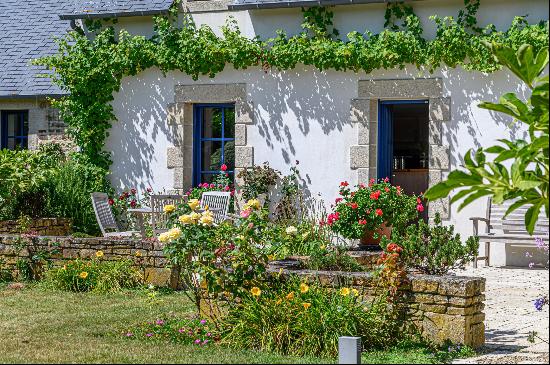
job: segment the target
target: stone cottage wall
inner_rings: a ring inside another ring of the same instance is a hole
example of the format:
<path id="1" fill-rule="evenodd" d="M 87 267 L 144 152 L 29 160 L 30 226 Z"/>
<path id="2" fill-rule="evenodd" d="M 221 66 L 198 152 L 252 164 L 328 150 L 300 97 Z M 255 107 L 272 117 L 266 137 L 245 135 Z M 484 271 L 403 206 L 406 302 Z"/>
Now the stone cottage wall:
<path id="1" fill-rule="evenodd" d="M 71 219 L 61 218 L 39 218 L 35 219 L 32 219 L 28 229 L 29 230 L 38 234 L 38 235 L 57 236 L 67 236 L 71 231 L 72 222 Z M 20 231 L 20 223 L 15 220 L 7 220 L 5 221 L 0 221 L 0 234 L 18 234 Z"/>

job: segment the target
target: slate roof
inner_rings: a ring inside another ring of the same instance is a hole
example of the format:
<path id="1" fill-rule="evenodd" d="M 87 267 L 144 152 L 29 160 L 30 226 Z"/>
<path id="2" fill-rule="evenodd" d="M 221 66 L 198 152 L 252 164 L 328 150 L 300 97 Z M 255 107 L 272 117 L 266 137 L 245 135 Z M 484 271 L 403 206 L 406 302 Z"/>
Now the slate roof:
<path id="1" fill-rule="evenodd" d="M 44 68 L 30 65 L 29 60 L 42 56 L 54 54 L 57 50 L 57 46 L 53 40 L 53 36 L 59 36 L 67 32 L 70 28 L 70 21 L 60 20 L 58 14 L 67 11 L 67 7 L 74 7 L 74 0 L 0 0 L 0 98 L 45 95 L 57 95 L 62 94 L 61 90 L 51 82 L 50 78 L 36 78 L 37 74 L 44 73 Z"/>
<path id="2" fill-rule="evenodd" d="M 111 17 L 153 15 L 167 13 L 174 0 L 74 0 L 76 3 L 73 9 L 68 12 L 60 14 L 62 19 L 102 18 Z"/>

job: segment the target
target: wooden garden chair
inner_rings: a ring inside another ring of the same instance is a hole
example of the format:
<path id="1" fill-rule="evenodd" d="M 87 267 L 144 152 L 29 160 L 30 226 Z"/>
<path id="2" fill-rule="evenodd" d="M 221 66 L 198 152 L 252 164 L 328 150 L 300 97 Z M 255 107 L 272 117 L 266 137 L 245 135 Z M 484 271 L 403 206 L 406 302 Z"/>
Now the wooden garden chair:
<path id="1" fill-rule="evenodd" d="M 207 207 L 213 213 L 214 221 L 217 225 L 218 224 L 226 220 L 233 220 L 234 218 L 228 214 L 231 197 L 230 192 L 204 192 L 201 198 L 200 205 L 201 209 L 205 209 Z"/>
<path id="2" fill-rule="evenodd" d="M 168 219 L 169 215 L 163 211 L 166 205 L 172 205 L 177 206 L 182 204 L 188 200 L 186 196 L 171 194 L 167 194 L 165 195 L 152 195 L 150 198 L 152 215 L 151 218 L 151 222 L 154 235 L 157 236 L 161 233 L 168 231 L 172 227 L 168 227 Z"/>
<path id="3" fill-rule="evenodd" d="M 105 193 L 95 192 L 91 194 L 92 203 L 97 222 L 104 237 L 129 237 L 140 234 L 136 231 L 120 231 L 120 228 L 116 221 L 110 205 L 108 195 Z"/>

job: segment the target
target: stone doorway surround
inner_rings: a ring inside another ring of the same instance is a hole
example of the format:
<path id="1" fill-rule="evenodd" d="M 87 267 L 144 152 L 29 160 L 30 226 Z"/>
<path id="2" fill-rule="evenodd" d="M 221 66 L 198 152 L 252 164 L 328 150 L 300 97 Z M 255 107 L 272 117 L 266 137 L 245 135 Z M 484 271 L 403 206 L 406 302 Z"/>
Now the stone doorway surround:
<path id="1" fill-rule="evenodd" d="M 442 133 L 442 123 L 451 121 L 451 98 L 443 96 L 442 78 L 417 78 L 415 79 L 371 79 L 358 81 L 358 98 L 351 100 L 350 114 L 351 122 L 357 125 L 357 144 L 350 146 L 350 168 L 357 171 L 358 177 L 358 183 L 367 183 L 370 178 L 376 178 L 377 154 L 378 100 L 406 100 L 429 99 L 429 177 L 428 186 L 432 186 L 442 181 L 442 172 L 449 170 L 449 146 L 443 144 Z M 428 209 L 429 218 L 433 218 L 436 212 L 440 212 L 442 220 L 450 218 L 449 198 L 430 202 Z"/>
<path id="2" fill-rule="evenodd" d="M 254 150 L 252 146 L 247 145 L 247 126 L 254 123 L 252 103 L 247 100 L 246 83 L 230 83 L 228 84 L 179 84 L 175 86 L 175 98 L 174 103 L 169 104 L 167 110 L 167 123 L 174 131 L 176 137 L 173 146 L 167 148 L 167 168 L 174 170 L 173 191 L 182 193 L 192 186 L 193 162 L 193 131 L 194 121 L 193 104 L 204 103 L 235 103 L 235 175 L 243 168 L 252 166 L 254 162 Z"/>

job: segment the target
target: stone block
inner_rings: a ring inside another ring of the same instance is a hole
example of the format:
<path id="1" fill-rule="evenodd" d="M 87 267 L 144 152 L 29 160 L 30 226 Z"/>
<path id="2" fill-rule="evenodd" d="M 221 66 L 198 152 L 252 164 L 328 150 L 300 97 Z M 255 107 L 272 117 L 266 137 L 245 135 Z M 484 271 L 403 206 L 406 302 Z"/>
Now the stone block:
<path id="1" fill-rule="evenodd" d="M 369 114 L 369 122 L 377 124 L 378 120 L 378 100 L 377 98 L 375 99 L 370 99 Z"/>
<path id="2" fill-rule="evenodd" d="M 167 286 L 170 282 L 170 269 L 160 268 L 146 268 L 144 271 L 144 280 L 148 283 L 157 286 Z"/>
<path id="3" fill-rule="evenodd" d="M 235 127 L 235 146 L 245 146 L 247 143 L 247 132 L 246 128 L 247 128 L 245 124 L 235 124 L 234 129 Z"/>
<path id="4" fill-rule="evenodd" d="M 228 103 L 246 100 L 246 84 L 242 83 L 218 84 L 196 84 L 185 85 L 175 85 L 175 102 L 180 103 Z"/>
<path id="5" fill-rule="evenodd" d="M 446 313 L 446 309 L 447 309 L 446 305 L 436 304 L 431 304 L 421 303 L 419 309 L 425 312 L 438 313 L 442 314 Z"/>
<path id="6" fill-rule="evenodd" d="M 254 107 L 252 102 L 246 101 L 243 97 L 242 101 L 236 102 L 235 105 L 236 112 L 235 119 L 236 117 L 235 124 L 254 124 Z"/>
<path id="7" fill-rule="evenodd" d="M 432 220 L 436 213 L 440 213 L 441 219 L 449 219 L 450 215 L 450 202 L 449 198 L 438 199 L 440 200 L 430 201 L 428 204 L 428 215 Z"/>
<path id="8" fill-rule="evenodd" d="M 440 145 L 442 144 L 442 124 L 439 122 L 429 121 L 428 124 L 428 142 L 429 144 Z"/>
<path id="9" fill-rule="evenodd" d="M 438 78 L 418 78 L 416 79 L 384 79 L 360 80 L 358 86 L 358 96 L 361 98 L 405 98 L 409 99 L 414 98 L 438 98 L 442 96 L 442 81 Z"/>
<path id="10" fill-rule="evenodd" d="M 368 184 L 368 182 L 370 178 L 370 172 L 368 168 L 360 168 L 356 171 L 358 171 L 358 183 Z"/>
<path id="11" fill-rule="evenodd" d="M 439 122 L 445 122 L 451 120 L 451 99 L 448 97 L 441 97 L 437 98 L 431 98 L 429 101 L 429 117 L 430 121 Z"/>
<path id="12" fill-rule="evenodd" d="M 370 140 L 370 133 L 369 129 L 368 124 L 358 124 L 357 129 L 358 127 L 358 138 L 357 143 L 360 145 L 368 145 Z"/>
<path id="13" fill-rule="evenodd" d="M 352 99 L 350 103 L 350 121 L 353 123 L 358 123 L 366 126 L 369 122 L 368 118 L 370 111 L 370 99 Z"/>
<path id="14" fill-rule="evenodd" d="M 253 147 L 245 146 L 236 146 L 235 149 L 235 166 L 243 168 L 244 167 L 249 167 L 253 166 L 254 162 L 254 151 Z"/>
<path id="15" fill-rule="evenodd" d="M 427 293 L 437 293 L 439 284 L 437 281 L 431 280 L 425 277 L 419 277 L 413 279 L 411 285 L 412 283 L 412 291 L 416 293 L 420 292 Z"/>
<path id="16" fill-rule="evenodd" d="M 369 146 L 360 146 L 356 145 L 354 146 L 350 146 L 350 166 L 352 169 L 363 168 L 369 168 Z"/>
<path id="17" fill-rule="evenodd" d="M 183 124 L 184 118 L 184 104 L 182 103 L 170 103 L 167 107 L 167 123 L 170 125 L 178 125 Z"/>
<path id="18" fill-rule="evenodd" d="M 442 181 L 442 174 L 441 170 L 433 169 L 429 169 L 428 176 L 428 186 L 430 187 L 435 185 Z"/>
<path id="19" fill-rule="evenodd" d="M 181 147 L 168 147 L 167 150 L 167 168 L 172 168 L 183 167 L 184 162 L 184 158 Z"/>
<path id="20" fill-rule="evenodd" d="M 449 158 L 449 147 L 447 146 L 433 145 L 429 145 L 429 167 L 435 169 L 448 170 L 450 165 Z"/>

